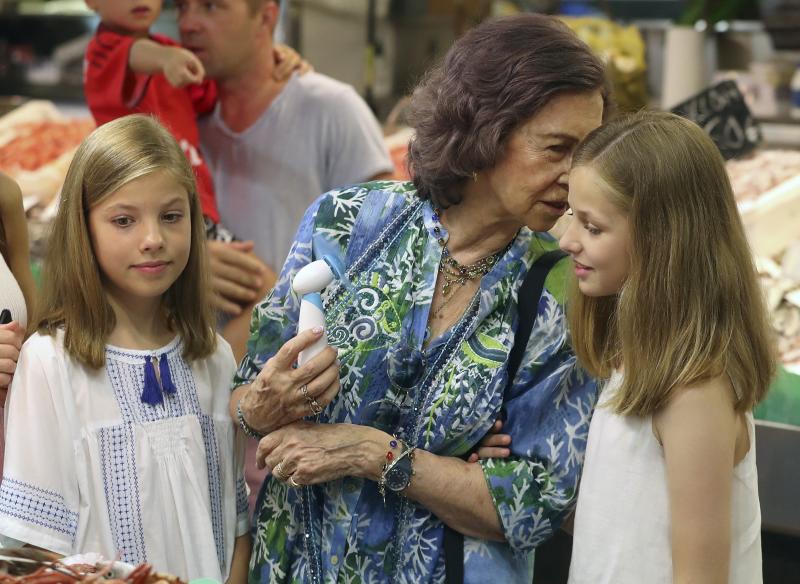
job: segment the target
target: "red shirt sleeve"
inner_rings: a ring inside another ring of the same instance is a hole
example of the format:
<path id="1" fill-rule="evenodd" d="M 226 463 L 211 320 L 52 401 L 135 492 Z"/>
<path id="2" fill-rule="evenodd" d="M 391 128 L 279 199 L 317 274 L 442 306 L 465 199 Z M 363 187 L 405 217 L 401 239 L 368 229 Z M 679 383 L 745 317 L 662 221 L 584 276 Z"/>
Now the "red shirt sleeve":
<path id="1" fill-rule="evenodd" d="M 216 83 L 212 80 L 206 79 L 201 83 L 185 87 L 191 101 L 196 115 L 206 114 L 212 111 L 217 99 L 217 90 Z M 181 45 L 169 37 L 158 34 L 153 34 L 150 38 L 161 44 L 169 46 L 179 46 Z"/>
<path id="2" fill-rule="evenodd" d="M 86 100 L 98 125 L 105 123 L 123 115 L 139 103 L 146 91 L 150 76 L 133 72 L 129 67 L 129 53 L 135 38 L 113 32 L 101 25 L 87 48 L 84 71 L 84 91 Z"/>

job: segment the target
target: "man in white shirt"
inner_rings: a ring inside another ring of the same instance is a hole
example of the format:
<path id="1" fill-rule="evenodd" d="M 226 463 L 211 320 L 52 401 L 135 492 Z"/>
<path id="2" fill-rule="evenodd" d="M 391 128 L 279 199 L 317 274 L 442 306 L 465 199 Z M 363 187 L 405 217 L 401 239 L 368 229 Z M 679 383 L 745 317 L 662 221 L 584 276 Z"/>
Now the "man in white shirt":
<path id="1" fill-rule="evenodd" d="M 280 10 L 276 0 L 176 0 L 182 44 L 197 55 L 205 67 L 207 76 L 218 81 L 219 99 L 215 112 L 200 122 L 202 147 L 214 179 L 222 222 L 246 242 L 233 243 L 209 242 L 213 281 L 219 308 L 231 315 L 238 315 L 260 298 L 271 275 L 268 269 L 280 271 L 303 213 L 317 196 L 335 187 L 389 176 L 393 168 L 376 119 L 352 87 L 316 73 L 296 74 L 284 82 L 273 80 L 273 34 Z"/>

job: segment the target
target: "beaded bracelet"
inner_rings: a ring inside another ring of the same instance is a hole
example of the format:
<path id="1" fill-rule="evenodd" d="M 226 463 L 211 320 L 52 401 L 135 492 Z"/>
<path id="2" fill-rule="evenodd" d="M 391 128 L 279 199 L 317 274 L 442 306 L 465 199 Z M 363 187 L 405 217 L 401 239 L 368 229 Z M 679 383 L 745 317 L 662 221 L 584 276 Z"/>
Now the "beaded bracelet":
<path id="1" fill-rule="evenodd" d="M 381 477 L 378 482 L 378 489 L 385 506 L 386 502 L 386 476 L 388 471 L 402 459 L 407 456 L 413 460 L 415 447 L 410 447 L 402 440 L 394 437 L 389 443 L 390 449 L 386 455 L 386 460 L 383 465 L 381 473 Z M 398 447 L 398 442 L 401 449 L 399 456 L 395 456 L 393 450 Z"/>
<path id="2" fill-rule="evenodd" d="M 241 409 L 241 399 L 237 404 L 236 410 L 238 423 L 244 434 L 252 438 L 259 440 L 265 435 L 258 432 L 247 423 L 244 417 L 243 413 Z"/>

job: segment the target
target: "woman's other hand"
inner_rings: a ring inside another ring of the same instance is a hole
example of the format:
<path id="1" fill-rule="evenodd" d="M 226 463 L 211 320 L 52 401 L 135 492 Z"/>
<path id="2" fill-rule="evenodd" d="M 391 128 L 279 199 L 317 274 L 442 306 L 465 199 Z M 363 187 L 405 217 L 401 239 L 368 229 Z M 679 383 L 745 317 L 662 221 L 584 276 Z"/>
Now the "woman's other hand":
<path id="1" fill-rule="evenodd" d="M 261 439 L 257 448 L 256 463 L 259 468 L 268 467 L 276 479 L 287 482 L 292 486 L 324 483 L 347 476 L 358 476 L 363 475 L 361 461 L 366 452 L 372 452 L 371 444 L 367 444 L 369 428 L 347 424 L 319 424 L 306 421 L 300 421 L 284 426 Z M 376 470 L 382 461 L 379 454 L 371 457 L 375 462 Z"/>
<path id="2" fill-rule="evenodd" d="M 20 350 L 24 337 L 25 330 L 15 320 L 10 323 L 1 325 L 0 326 L 0 406 L 5 402 L 6 394 L 13 377 L 18 359 Z"/>
<path id="3" fill-rule="evenodd" d="M 337 351 L 329 346 L 301 367 L 294 369 L 299 353 L 317 341 L 324 332 L 321 328 L 305 330 L 286 342 L 276 354 L 268 360 L 256 378 L 241 398 L 240 407 L 247 424 L 262 434 L 268 434 L 287 424 L 318 413 L 334 399 L 340 389 Z"/>
<path id="4" fill-rule="evenodd" d="M 504 424 L 501 420 L 497 420 L 486 435 L 479 443 L 478 450 L 469 455 L 468 462 L 475 463 L 480 459 L 497 458 L 506 458 L 510 456 L 510 450 L 508 447 L 511 442 L 511 435 L 500 433 Z"/>

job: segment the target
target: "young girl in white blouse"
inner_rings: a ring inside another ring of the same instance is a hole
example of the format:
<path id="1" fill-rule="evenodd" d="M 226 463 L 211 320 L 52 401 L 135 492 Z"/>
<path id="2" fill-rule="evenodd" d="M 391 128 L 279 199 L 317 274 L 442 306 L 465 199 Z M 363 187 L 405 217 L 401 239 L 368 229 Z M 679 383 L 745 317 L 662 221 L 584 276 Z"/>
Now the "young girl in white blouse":
<path id="1" fill-rule="evenodd" d="M 573 554 L 569 580 L 571 584 L 712 583 L 756 584 L 761 582 L 760 519 L 752 408 L 765 395 L 774 367 L 771 339 L 752 259 L 721 155 L 711 139 L 695 124 L 671 114 L 644 113 L 614 121 L 591 134 L 577 150 L 570 175 L 569 202 L 575 217 L 560 242 L 574 261 L 576 286 L 567 310 L 576 354 L 592 375 L 610 379 L 601 396 L 591 423 L 575 518 Z"/>
<path id="2" fill-rule="evenodd" d="M 0 489 L 0 534 L 62 555 L 93 551 L 134 564 L 145 562 L 187 579 L 202 578 L 244 583 L 250 546 L 240 444 L 228 412 L 229 386 L 236 366 L 229 345 L 216 335 L 208 291 L 203 221 L 192 171 L 178 144 L 157 122 L 145 116 L 128 116 L 99 127 L 80 146 L 69 169 L 48 246 L 37 332 L 23 345 L 8 400 L 5 472 Z"/>

